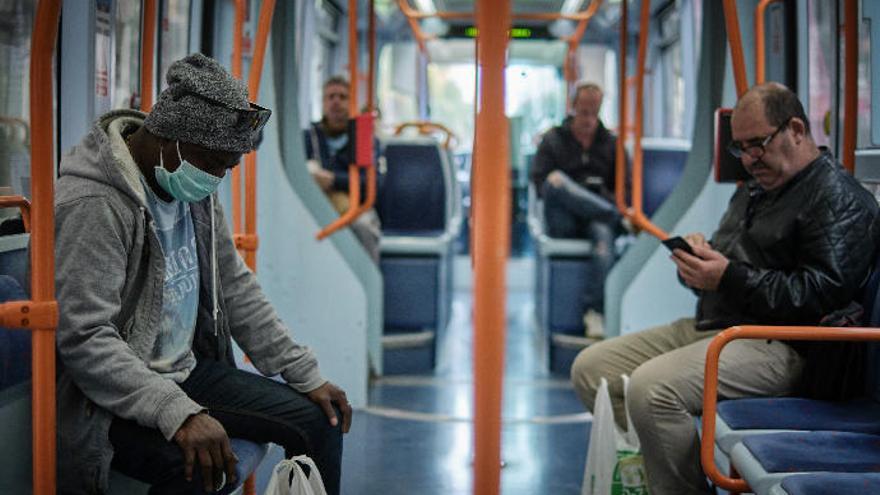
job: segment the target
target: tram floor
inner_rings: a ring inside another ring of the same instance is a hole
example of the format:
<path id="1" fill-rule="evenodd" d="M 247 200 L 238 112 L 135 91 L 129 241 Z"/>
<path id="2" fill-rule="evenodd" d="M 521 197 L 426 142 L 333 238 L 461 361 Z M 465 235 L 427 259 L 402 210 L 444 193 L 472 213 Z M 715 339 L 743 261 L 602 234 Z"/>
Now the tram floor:
<path id="1" fill-rule="evenodd" d="M 352 431 L 346 436 L 343 463 L 343 493 L 347 495 L 444 494 L 468 494 L 472 492 L 473 431 L 472 322 L 472 296 L 467 287 L 458 287 L 454 299 L 453 318 L 440 346 L 436 371 L 430 375 L 381 377 L 371 384 L 368 408 L 356 411 Z M 551 376 L 546 368 L 543 341 L 533 322 L 532 291 L 514 281 L 508 285 L 506 355 L 503 407 L 501 493 L 507 495 L 580 494 L 591 416 L 586 413 L 567 380 Z"/>

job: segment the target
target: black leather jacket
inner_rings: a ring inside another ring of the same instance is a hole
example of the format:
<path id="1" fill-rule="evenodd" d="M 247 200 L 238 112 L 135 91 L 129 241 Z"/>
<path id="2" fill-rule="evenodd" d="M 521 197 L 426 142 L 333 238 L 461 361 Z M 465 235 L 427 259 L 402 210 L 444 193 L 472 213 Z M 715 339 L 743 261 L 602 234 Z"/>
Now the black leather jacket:
<path id="1" fill-rule="evenodd" d="M 838 164 L 825 149 L 821 155 L 797 175 L 779 189 L 765 192 L 753 181 L 737 190 L 711 242 L 712 246 L 731 260 L 716 292 L 703 292 L 698 300 L 697 329 L 715 329 L 737 324 L 816 325 L 821 317 L 845 306 L 856 297 L 858 290 L 869 274 L 880 239 L 880 224 L 877 200 Z"/>
<path id="2" fill-rule="evenodd" d="M 554 170 L 560 170 L 577 183 L 601 195 L 611 202 L 614 203 L 615 176 L 616 138 L 600 122 L 593 142 L 589 149 L 584 149 L 571 132 L 572 117 L 567 117 L 562 124 L 546 132 L 534 157 L 530 173 L 530 177 L 535 186 L 536 191 L 540 196 L 545 178 Z M 599 180 L 602 184 L 592 184 L 592 180 Z"/>

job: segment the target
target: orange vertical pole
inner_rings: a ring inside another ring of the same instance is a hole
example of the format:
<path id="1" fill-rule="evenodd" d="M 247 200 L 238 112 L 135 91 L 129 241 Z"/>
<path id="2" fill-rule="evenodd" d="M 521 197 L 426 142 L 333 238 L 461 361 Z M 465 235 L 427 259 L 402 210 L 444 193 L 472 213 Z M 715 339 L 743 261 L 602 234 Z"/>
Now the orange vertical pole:
<path id="1" fill-rule="evenodd" d="M 859 27 L 858 6 L 856 0 L 845 0 L 844 11 L 844 31 L 845 39 L 844 54 L 845 72 L 844 106 L 843 165 L 851 174 L 854 170 L 855 164 L 855 154 L 858 120 L 857 112 L 858 104 L 858 31 Z"/>
<path id="2" fill-rule="evenodd" d="M 375 68 L 376 46 L 376 27 L 375 0 L 369 0 L 369 7 L 368 16 L 369 21 L 368 28 L 368 49 L 369 53 L 368 63 L 367 102 L 366 104 L 368 112 L 373 112 L 375 103 Z"/>
<path id="3" fill-rule="evenodd" d="M 256 151 L 253 151 L 245 156 L 245 235 L 255 240 L 246 250 L 245 261 L 252 270 L 256 271 L 256 232 L 257 223 L 256 210 L 257 206 L 256 169 Z M 249 95 L 253 101 L 257 101 L 268 36 L 271 27 L 275 4 L 275 0 L 262 0 L 252 63 L 250 68 L 248 85 Z"/>
<path id="4" fill-rule="evenodd" d="M 742 96 L 748 89 L 748 85 L 743 52 L 741 34 L 738 21 L 736 0 L 723 0 L 723 6 L 726 25 L 727 36 L 731 52 L 731 57 L 736 88 L 738 98 Z"/>
<path id="5" fill-rule="evenodd" d="M 479 88 L 475 137 L 476 149 L 474 159 L 474 212 L 476 228 L 474 232 L 475 291 L 474 326 L 474 464 L 473 469 L 474 493 L 481 495 L 499 494 L 501 457 L 501 418 L 505 336 L 505 279 L 506 259 L 509 247 L 510 202 L 509 143 L 508 121 L 505 116 L 505 76 L 506 54 L 511 15 L 509 0 L 483 0 L 476 3 L 479 44 L 477 48 Z"/>
<path id="6" fill-rule="evenodd" d="M 643 134 L 644 80 L 647 51 L 647 41 L 649 33 L 650 9 L 650 2 L 643 0 L 641 7 L 635 95 L 634 150 L 632 180 L 632 196 L 631 200 L 633 212 L 631 218 L 637 227 L 660 239 L 666 239 L 668 234 L 651 222 L 643 213 L 643 151 L 641 142 Z"/>
<path id="7" fill-rule="evenodd" d="M 616 205 L 621 214 L 628 215 L 628 208 L 625 197 L 626 171 L 625 141 L 628 117 L 627 111 L 628 89 L 626 80 L 627 68 L 627 62 L 628 13 L 627 0 L 621 0 L 620 30 L 619 59 L 619 121 L 618 125 L 619 133 L 616 145 L 615 188 L 615 195 Z"/>
<path id="8" fill-rule="evenodd" d="M 30 79 L 30 121 L 32 128 L 31 154 L 32 160 L 32 188 L 31 281 L 32 301 L 37 304 L 55 301 L 54 275 L 54 207 L 53 112 L 53 55 L 56 43 L 61 4 L 60 0 L 39 0 L 31 44 Z M 39 495 L 52 495 L 56 493 L 56 462 L 55 327 L 36 329 L 32 334 L 32 413 L 33 493 Z"/>
<path id="9" fill-rule="evenodd" d="M 367 94 L 366 108 L 368 113 L 372 114 L 374 110 L 374 106 L 375 90 L 374 86 L 375 76 L 375 53 L 376 49 L 375 16 L 374 0 L 370 0 L 368 7 L 368 51 Z M 357 207 L 354 211 L 355 218 L 373 207 L 375 203 L 377 189 L 376 178 L 376 168 L 375 159 L 371 158 L 371 164 L 366 170 L 366 196 L 364 202 Z"/>
<path id="10" fill-rule="evenodd" d="M 358 114 L 358 95 L 359 91 L 357 62 L 358 56 L 357 17 L 357 0 L 349 0 L 348 4 L 349 68 L 350 89 L 349 106 L 349 115 L 354 116 Z M 349 167 L 349 209 L 342 215 L 321 230 L 316 236 L 317 240 L 322 240 L 333 233 L 351 224 L 365 208 L 360 203 L 360 177 L 358 167 L 352 163 Z M 371 176 L 368 175 L 367 194 L 375 198 L 375 187 L 374 174 L 372 187 L 369 181 Z"/>
<path id="11" fill-rule="evenodd" d="M 761 0 L 757 6 L 755 12 L 755 73 L 756 85 L 765 82 L 766 58 L 766 40 L 765 17 L 767 8 L 771 3 L 775 3 L 781 0 Z"/>
<path id="12" fill-rule="evenodd" d="M 242 51 L 243 33 L 243 28 L 246 12 L 246 0 L 235 0 L 235 17 L 233 33 L 232 70 L 232 75 L 238 79 L 242 79 L 243 69 L 243 55 Z M 240 167 L 234 167 L 231 172 L 231 185 L 233 233 L 238 234 L 242 233 L 242 204 L 241 195 L 242 189 L 241 172 Z"/>
<path id="13" fill-rule="evenodd" d="M 144 112 L 149 112 L 153 105 L 154 77 L 155 44 L 156 32 L 156 0 L 144 0 L 143 5 L 142 21 L 143 29 L 143 39 L 141 49 L 141 110 Z"/>

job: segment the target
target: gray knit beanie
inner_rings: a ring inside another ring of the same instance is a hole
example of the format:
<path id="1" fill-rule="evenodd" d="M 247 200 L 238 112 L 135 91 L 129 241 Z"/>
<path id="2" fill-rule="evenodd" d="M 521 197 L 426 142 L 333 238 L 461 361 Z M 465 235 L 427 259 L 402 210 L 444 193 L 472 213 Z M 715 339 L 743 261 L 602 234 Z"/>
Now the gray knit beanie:
<path id="1" fill-rule="evenodd" d="M 249 102 L 247 90 L 243 84 L 231 76 L 217 61 L 197 52 L 175 62 L 168 69 L 166 79 L 168 86 L 159 96 L 144 124 L 148 132 L 163 138 L 182 141 L 215 150 L 246 153 L 254 149 L 261 130 L 272 112 Z"/>

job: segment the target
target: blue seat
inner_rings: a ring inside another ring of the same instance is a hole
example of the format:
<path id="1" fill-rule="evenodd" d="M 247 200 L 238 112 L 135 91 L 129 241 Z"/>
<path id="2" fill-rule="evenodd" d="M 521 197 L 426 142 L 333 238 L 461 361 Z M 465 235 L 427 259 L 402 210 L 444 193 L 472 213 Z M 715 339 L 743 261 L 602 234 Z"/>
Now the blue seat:
<path id="1" fill-rule="evenodd" d="M 826 431 L 812 431 L 808 432 L 787 432 L 747 436 L 731 450 L 731 460 L 755 494 L 767 494 L 777 485 L 794 473 L 856 473 L 880 471 L 880 436 L 846 432 Z"/>
<path id="2" fill-rule="evenodd" d="M 867 344 L 867 392 L 865 398 L 843 402 L 823 401 L 793 397 L 775 398 L 753 398 L 719 402 L 716 417 L 716 445 L 722 454 L 729 454 L 732 448 L 746 436 L 770 432 L 828 430 L 862 433 L 880 433 L 880 387 L 877 382 L 880 377 L 880 345 Z M 877 304 L 880 297 L 880 257 L 878 257 L 871 275 L 862 292 L 861 303 L 864 309 L 864 326 L 880 326 L 880 304 Z"/>
<path id="3" fill-rule="evenodd" d="M 536 246 L 535 269 L 535 316 L 542 334 L 547 338 L 549 353 L 549 367 L 552 372 L 567 375 L 573 360 L 581 349 L 595 340 L 585 337 L 583 295 L 597 283 L 596 277 L 591 274 L 593 246 L 589 240 L 552 238 L 546 234 L 543 206 L 531 183 L 528 195 L 528 220 L 529 230 Z M 685 165 L 690 148 L 690 142 L 677 140 L 647 138 L 643 140 L 643 208 L 646 215 L 650 216 L 657 210 L 678 182 Z"/>
<path id="4" fill-rule="evenodd" d="M 830 471 L 844 471 L 857 472 L 868 465 L 854 463 L 849 453 L 868 459 L 872 456 L 880 456 L 880 443 L 876 443 L 880 434 L 880 346 L 877 342 L 867 344 L 866 397 L 845 401 L 823 401 L 795 397 L 739 399 L 719 402 L 716 417 L 716 455 L 728 455 L 732 464 L 757 494 L 780 491 L 779 483 L 791 472 Z M 880 257 L 878 257 L 871 275 L 862 292 L 861 304 L 865 308 L 863 326 L 880 327 Z M 818 443 L 809 448 L 780 445 L 779 442 L 801 442 L 805 441 Z M 880 461 L 868 471 L 880 469 Z M 818 442 L 827 442 L 825 446 L 819 447 Z"/>
<path id="5" fill-rule="evenodd" d="M 432 138 L 418 137 L 414 138 L 390 138 L 384 142 L 386 168 L 382 188 L 378 195 L 376 209 L 382 223 L 381 257 L 380 264 L 384 282 L 384 322 L 383 326 L 384 370 L 385 374 L 426 372 L 434 367 L 438 334 L 445 329 L 451 312 L 453 245 L 461 220 L 461 201 L 448 153 Z"/>
<path id="6" fill-rule="evenodd" d="M 31 336 L 30 331 L 17 329 L 9 329 L 0 327 L 0 391 L 29 380 L 31 375 Z M 27 296 L 18 281 L 11 276 L 3 274 L 0 278 L 0 303 L 27 299 Z"/>
<path id="7" fill-rule="evenodd" d="M 774 493 L 778 495 L 860 495 L 880 493 L 880 473 L 824 473 L 793 475 L 784 479 Z"/>

